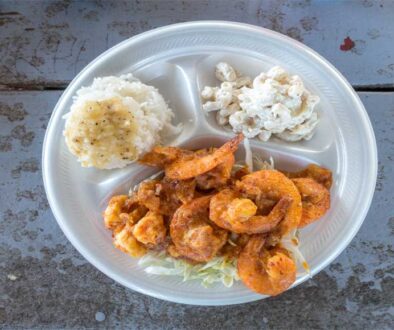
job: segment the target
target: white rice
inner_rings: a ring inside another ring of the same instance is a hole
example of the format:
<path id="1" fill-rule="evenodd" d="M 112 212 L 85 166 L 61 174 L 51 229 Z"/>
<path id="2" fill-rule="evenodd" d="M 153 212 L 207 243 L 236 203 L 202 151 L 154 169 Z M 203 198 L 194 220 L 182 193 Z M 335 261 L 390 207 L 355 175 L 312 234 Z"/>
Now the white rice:
<path id="1" fill-rule="evenodd" d="M 173 113 L 157 89 L 142 83 L 131 74 L 118 77 L 114 76 L 95 78 L 91 86 L 83 87 L 78 91 L 70 110 L 70 113 L 65 116 L 66 121 L 64 134 L 69 151 L 76 156 L 83 167 L 95 167 L 103 169 L 121 168 L 135 161 L 144 153 L 152 149 L 155 145 L 160 144 L 164 135 L 178 133 L 180 128 L 171 125 Z"/>

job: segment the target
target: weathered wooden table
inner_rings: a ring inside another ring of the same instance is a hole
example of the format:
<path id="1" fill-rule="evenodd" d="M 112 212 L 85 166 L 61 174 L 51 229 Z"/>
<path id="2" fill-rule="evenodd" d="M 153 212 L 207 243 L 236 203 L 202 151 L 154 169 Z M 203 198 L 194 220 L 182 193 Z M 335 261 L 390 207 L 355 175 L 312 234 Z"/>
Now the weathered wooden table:
<path id="1" fill-rule="evenodd" d="M 1 212 L 0 231 L 0 328 L 137 328 L 142 329 L 183 328 L 187 329 L 230 328 L 244 329 L 255 328 L 293 329 L 306 328 L 392 328 L 394 323 L 394 268 L 393 264 L 394 212 L 392 207 L 394 198 L 394 173 L 392 163 L 394 155 L 394 1 L 240 1 L 0 1 L 0 160 L 1 171 L 0 190 Z M 217 308 L 185 306 L 153 299 L 124 288 L 102 274 L 85 261 L 65 238 L 49 209 L 42 183 L 40 162 L 42 143 L 47 123 L 55 103 L 70 80 L 89 62 L 109 47 L 133 35 L 156 27 L 178 22 L 204 19 L 236 20 L 266 27 L 284 33 L 312 47 L 333 63 L 355 87 L 366 107 L 375 130 L 379 151 L 379 173 L 373 204 L 362 228 L 351 244 L 334 263 L 311 280 L 275 298 L 243 305 Z"/>

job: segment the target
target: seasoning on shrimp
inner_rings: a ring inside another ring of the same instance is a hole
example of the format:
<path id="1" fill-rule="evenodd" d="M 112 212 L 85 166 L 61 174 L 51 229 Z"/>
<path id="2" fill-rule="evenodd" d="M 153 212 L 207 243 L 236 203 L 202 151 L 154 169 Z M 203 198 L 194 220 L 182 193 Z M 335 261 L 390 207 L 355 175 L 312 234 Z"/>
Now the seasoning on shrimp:
<path id="1" fill-rule="evenodd" d="M 127 223 L 133 224 L 141 218 L 146 214 L 147 210 L 144 206 L 139 204 L 135 196 L 129 197 L 126 195 L 119 195 L 111 198 L 108 205 L 106 209 L 103 213 L 105 224 L 108 229 L 114 230 L 119 226 L 123 225 Z"/>
<path id="2" fill-rule="evenodd" d="M 209 212 L 210 196 L 205 196 L 193 200 L 192 202 L 182 205 L 175 213 L 171 221 L 170 228 L 170 234 L 177 251 L 183 256 L 192 260 L 200 262 L 206 262 L 212 259 L 226 243 L 228 233 L 209 221 Z"/>
<path id="3" fill-rule="evenodd" d="M 151 166 L 156 166 L 163 167 L 167 164 L 173 161 L 181 155 L 182 151 L 180 148 L 174 147 L 167 147 L 155 146 L 151 151 L 147 153 L 141 158 L 139 160 L 140 163 Z"/>
<path id="4" fill-rule="evenodd" d="M 272 200 L 278 201 L 285 196 L 291 197 L 291 203 L 283 219 L 279 224 L 278 229 L 282 235 L 284 235 L 293 229 L 297 228 L 302 216 L 302 207 L 300 194 L 293 182 L 283 174 L 275 170 L 259 170 L 261 171 L 254 172 L 243 177 L 240 181 L 236 182 L 236 186 L 239 191 L 246 196 L 253 199 L 256 199 L 263 196 Z"/>
<path id="5" fill-rule="evenodd" d="M 139 187 L 138 192 L 138 196 L 140 203 L 150 210 L 163 215 L 172 216 L 173 214 L 182 204 L 192 200 L 194 196 L 196 183 L 194 179 L 181 181 L 179 180 L 172 180 L 165 177 L 163 180 L 153 180 L 142 182 Z"/>
<path id="6" fill-rule="evenodd" d="M 206 154 L 202 153 L 195 153 L 188 155 L 182 155 L 165 167 L 165 174 L 168 178 L 183 180 L 192 178 L 205 173 L 211 170 L 223 162 L 228 155 L 233 153 L 237 150 L 238 146 L 243 139 L 243 135 L 239 134 L 234 138 L 230 140 L 218 149 L 214 149 Z"/>
<path id="7" fill-rule="evenodd" d="M 226 185 L 231 176 L 231 172 L 235 161 L 234 155 L 231 153 L 224 157 L 223 158 L 223 162 L 218 165 L 211 170 L 205 173 L 196 176 L 197 187 L 204 190 L 216 189 Z"/>
<path id="8" fill-rule="evenodd" d="M 141 219 L 140 219 L 133 229 L 133 236 L 140 242 L 146 245 L 155 246 L 165 241 L 166 233 L 166 229 L 163 218 L 161 214 L 150 211 Z"/>
<path id="9" fill-rule="evenodd" d="M 276 247 L 269 250 L 264 247 L 265 237 L 260 234 L 251 237 L 239 256 L 237 265 L 239 275 L 245 285 L 254 291 L 261 294 L 274 296 L 280 294 L 291 286 L 294 282 L 296 278 L 296 266 L 294 260 L 289 256 L 289 252 L 282 248 Z"/>
<path id="10" fill-rule="evenodd" d="M 310 178 L 321 184 L 328 189 L 330 189 L 332 185 L 332 172 L 329 170 L 323 167 L 319 166 L 315 164 L 309 164 L 306 168 L 300 171 L 296 172 L 284 172 L 284 174 L 290 178 Z"/>
<path id="11" fill-rule="evenodd" d="M 297 179 L 292 180 L 300 192 L 302 201 L 302 215 L 299 227 L 304 227 L 319 219 L 327 212 L 330 207 L 330 194 L 327 188 L 322 185 L 314 180 L 310 178 L 301 178 Z"/>
<path id="12" fill-rule="evenodd" d="M 269 215 L 257 215 L 258 208 L 252 200 L 247 198 L 241 198 L 241 195 L 236 191 L 229 189 L 222 189 L 219 193 L 212 197 L 210 205 L 210 219 L 220 227 L 235 233 L 243 233 L 252 234 L 268 232 L 274 229 L 285 216 L 287 211 L 289 208 L 292 201 L 291 197 L 287 196 L 282 197 L 272 210 Z"/>
<path id="13" fill-rule="evenodd" d="M 123 226 L 119 226 L 113 231 L 114 241 L 114 246 L 133 257 L 139 257 L 145 254 L 147 250 L 147 248 L 135 238 L 133 234 L 133 230 L 134 226 L 131 224 L 127 223 Z"/>

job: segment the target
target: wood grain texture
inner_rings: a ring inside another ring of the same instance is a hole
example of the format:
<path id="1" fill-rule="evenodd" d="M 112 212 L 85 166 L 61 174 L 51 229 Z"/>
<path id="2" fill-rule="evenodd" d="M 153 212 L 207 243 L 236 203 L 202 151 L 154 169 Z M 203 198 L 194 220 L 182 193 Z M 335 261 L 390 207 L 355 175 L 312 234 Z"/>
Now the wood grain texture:
<path id="1" fill-rule="evenodd" d="M 124 288 L 105 276 L 84 260 L 63 235 L 49 208 L 42 183 L 41 170 L 41 149 L 47 122 L 61 91 L 42 91 L 38 92 L 0 92 L 0 209 L 0 328 L 91 329 L 125 328 L 140 329 L 323 329 L 331 328 L 352 329 L 389 329 L 394 321 L 392 310 L 394 302 L 394 252 L 393 248 L 394 220 L 392 208 L 394 201 L 394 169 L 392 165 L 394 157 L 394 93 L 360 93 L 368 112 L 375 130 L 379 151 L 379 172 L 375 195 L 370 211 L 360 231 L 347 248 L 332 264 L 312 279 L 278 297 L 243 305 L 224 307 L 200 307 L 175 304 L 144 296 Z"/>
<path id="2" fill-rule="evenodd" d="M 63 89 L 84 66 L 105 50 L 119 42 L 139 33 L 153 28 L 183 21 L 213 19 L 245 22 L 272 29 L 290 36 L 313 48 L 334 64 L 354 86 L 367 90 L 394 90 L 393 23 L 394 1 L 367 0 L 359 1 L 258 0 L 244 1 L 239 0 L 85 1 L 22 1 L 2 0 L 0 4 L 0 91 L 0 182 L 0 328 L 53 328 L 94 329 L 121 328 L 146 329 L 220 329 L 224 328 L 255 329 L 329 328 L 392 329 L 394 297 L 394 247 L 393 183 L 394 179 L 394 93 L 360 93 L 374 127 L 379 151 L 379 173 L 374 199 L 368 215 L 358 234 L 348 247 L 331 265 L 309 281 L 278 297 L 245 305 L 213 308 L 179 305 L 140 295 L 119 285 L 95 269 L 75 250 L 62 233 L 49 208 L 42 182 L 41 169 L 42 144 L 47 123 L 61 91 L 31 91 L 9 92 L 4 89 Z"/>
<path id="3" fill-rule="evenodd" d="M 87 64 L 102 52 L 119 42 L 147 30 L 174 23 L 196 20 L 230 20 L 248 23 L 268 28 L 283 33 L 304 43 L 323 55 L 339 69 L 353 85 L 359 88 L 394 88 L 394 54 L 392 44 L 394 33 L 392 14 L 394 10 L 394 1 L 375 1 L 371 0 L 357 1 L 308 1 L 272 0 L 255 1 L 194 0 L 186 1 L 173 0 L 153 1 L 27 1 L 3 0 L 0 4 L 0 89 L 19 88 L 23 89 L 64 88 L 71 79 Z M 348 43 L 343 42 L 348 37 Z"/>

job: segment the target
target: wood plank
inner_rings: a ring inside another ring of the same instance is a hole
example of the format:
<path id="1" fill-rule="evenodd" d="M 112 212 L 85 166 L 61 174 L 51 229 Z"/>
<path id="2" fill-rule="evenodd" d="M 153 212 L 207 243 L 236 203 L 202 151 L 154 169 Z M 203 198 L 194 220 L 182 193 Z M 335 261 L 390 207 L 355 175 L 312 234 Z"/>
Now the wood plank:
<path id="1" fill-rule="evenodd" d="M 394 1 L 318 1 L 262 0 L 242 1 L 206 0 L 182 1 L 178 0 L 148 1 L 38 1 L 31 2 L 8 0 L 0 2 L 0 24 L 1 28 L 0 47 L 0 85 L 34 89 L 40 87 L 63 87 L 87 64 L 105 50 L 119 42 L 139 33 L 161 26 L 186 21 L 207 19 L 240 21 L 279 31 L 301 41 L 317 51 L 334 64 L 347 78 L 355 86 L 393 87 L 394 65 L 392 42 L 394 35 L 394 24 L 392 20 L 394 9 Z M 341 50 L 341 45 L 348 36 L 355 42 L 354 47 L 347 51 Z"/>
<path id="2" fill-rule="evenodd" d="M 181 329 L 224 328 L 256 329 L 261 328 L 290 329 L 297 325 L 302 328 L 370 328 L 372 324 L 377 329 L 390 328 L 393 323 L 392 307 L 394 294 L 392 285 L 393 265 L 393 233 L 394 169 L 392 165 L 394 154 L 394 93 L 360 93 L 361 97 L 366 106 L 374 127 L 379 148 L 379 176 L 372 207 L 360 231 L 346 250 L 330 266 L 306 283 L 276 298 L 243 305 L 213 308 L 178 305 L 143 296 L 116 284 L 85 261 L 65 238 L 55 221 L 47 203 L 42 183 L 40 158 L 45 127 L 55 103 L 60 95 L 59 91 L 40 92 L 0 92 L 0 208 L 0 297 L 0 324 L 8 328 L 116 328 L 126 328 L 130 326 L 140 329 L 161 328 Z"/>

